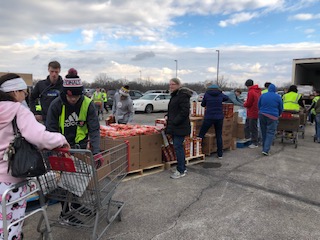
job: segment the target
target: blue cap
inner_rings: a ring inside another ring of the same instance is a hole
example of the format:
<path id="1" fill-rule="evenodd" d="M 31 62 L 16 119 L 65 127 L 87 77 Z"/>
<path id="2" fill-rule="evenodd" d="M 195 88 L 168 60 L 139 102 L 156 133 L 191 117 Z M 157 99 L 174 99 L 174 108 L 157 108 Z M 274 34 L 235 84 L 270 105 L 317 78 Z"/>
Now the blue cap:
<path id="1" fill-rule="evenodd" d="M 215 84 L 211 85 L 207 88 L 210 89 L 219 89 L 219 86 Z"/>

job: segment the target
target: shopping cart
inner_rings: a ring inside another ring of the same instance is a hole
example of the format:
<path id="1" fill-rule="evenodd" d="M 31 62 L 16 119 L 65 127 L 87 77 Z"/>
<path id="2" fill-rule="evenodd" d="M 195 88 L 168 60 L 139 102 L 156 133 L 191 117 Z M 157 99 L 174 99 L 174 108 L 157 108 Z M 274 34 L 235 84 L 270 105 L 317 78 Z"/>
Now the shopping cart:
<path id="1" fill-rule="evenodd" d="M 285 139 L 289 140 L 294 143 L 295 147 L 296 148 L 297 148 L 298 140 L 298 136 L 300 124 L 300 119 L 299 114 L 295 114 L 287 112 L 283 112 L 281 116 L 279 117 L 279 121 L 277 129 L 277 138 L 280 137 L 281 139 L 281 143 L 283 143 Z"/>
<path id="2" fill-rule="evenodd" d="M 305 131 L 306 124 L 307 120 L 307 114 L 305 113 L 299 113 L 300 123 L 299 127 L 299 131 L 301 134 L 302 139 L 304 139 Z"/>
<path id="3" fill-rule="evenodd" d="M 25 205 L 27 200 L 27 199 L 34 195 L 38 195 L 39 199 L 40 207 L 34 210 L 29 212 L 22 218 L 16 220 L 9 224 L 6 217 L 2 217 L 3 227 L 3 239 L 8 239 L 9 232 L 11 227 L 17 224 L 23 224 L 24 220 L 29 217 L 33 216 L 35 214 L 40 212 L 42 215 L 41 219 L 45 221 L 44 222 L 45 227 L 39 230 L 41 233 L 40 239 L 48 239 L 52 240 L 51 230 L 46 210 L 47 206 L 44 201 L 44 197 L 38 182 L 36 179 L 29 179 L 13 185 L 9 188 L 3 193 L 1 201 L 2 211 L 2 216 L 7 216 L 7 209 L 16 207 L 17 204 L 21 201 L 25 201 Z M 10 194 L 20 187 L 24 187 L 30 190 L 23 196 L 13 201 L 10 201 Z"/>
<path id="4" fill-rule="evenodd" d="M 90 150 L 74 149 L 67 150 L 61 149 L 48 152 L 45 155 L 46 164 L 50 171 L 39 179 L 42 190 L 48 199 L 64 202 L 61 215 L 49 219 L 51 227 L 57 227 L 76 228 L 88 232 L 92 231 L 91 239 L 100 239 L 115 219 L 121 220 L 121 212 L 125 202 L 116 201 L 112 199 L 116 188 L 126 175 L 128 166 L 128 143 L 121 141 L 111 141 L 107 144 L 109 149 L 100 153 L 103 159 L 100 165 L 96 170 L 97 164 Z M 67 210 L 67 205 L 72 204 L 81 204 L 79 208 Z M 92 214 L 88 216 L 83 216 L 82 212 L 84 208 L 89 209 Z M 77 223 L 68 221 L 72 216 L 79 220 Z M 38 225 L 39 230 L 42 223 L 41 218 Z"/>

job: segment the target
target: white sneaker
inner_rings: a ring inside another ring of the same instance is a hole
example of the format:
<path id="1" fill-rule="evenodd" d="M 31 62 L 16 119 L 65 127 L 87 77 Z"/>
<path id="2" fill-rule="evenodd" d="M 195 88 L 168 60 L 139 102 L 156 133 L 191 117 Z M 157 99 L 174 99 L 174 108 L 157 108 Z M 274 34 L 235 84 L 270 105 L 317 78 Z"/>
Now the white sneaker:
<path id="1" fill-rule="evenodd" d="M 248 147 L 252 149 L 255 148 L 259 147 L 257 146 L 259 145 L 252 144 L 251 143 Z"/>
<path id="2" fill-rule="evenodd" d="M 170 177 L 174 179 L 177 179 L 185 176 L 186 175 L 185 171 L 184 173 L 180 173 L 177 169 Z"/>

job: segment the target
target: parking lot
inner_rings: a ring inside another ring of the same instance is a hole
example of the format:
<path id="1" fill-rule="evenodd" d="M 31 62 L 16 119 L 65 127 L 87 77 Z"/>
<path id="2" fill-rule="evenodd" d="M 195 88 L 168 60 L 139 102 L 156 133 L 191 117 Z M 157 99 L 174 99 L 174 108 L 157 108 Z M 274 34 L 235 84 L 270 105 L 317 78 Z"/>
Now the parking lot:
<path id="1" fill-rule="evenodd" d="M 191 239 L 241 239 L 245 240 L 258 239 L 320 239 L 319 223 L 320 219 L 320 162 L 319 158 L 320 152 L 319 144 L 313 142 L 314 126 L 307 126 L 304 140 L 300 139 L 297 150 L 292 143 L 286 141 L 282 144 L 278 139 L 272 148 L 271 155 L 267 157 L 261 154 L 261 149 L 241 148 L 225 151 L 223 160 L 218 160 L 214 154 L 206 158 L 206 164 L 200 164 L 189 166 L 187 176 L 176 180 L 170 179 L 170 170 L 123 182 L 119 186 L 113 198 L 125 203 L 121 222 L 114 222 L 102 239 Z M 53 233 L 55 239 L 84 239 L 89 239 L 88 232 L 81 234 L 80 229 L 67 230 L 55 227 Z M 31 218 L 26 221 L 25 230 L 26 239 L 35 239 L 36 234 L 35 229 L 37 218 Z M 164 113 L 154 114 L 135 114 L 135 122 L 154 123 L 155 118 L 162 117 Z M 61 206 L 57 204 L 49 207 L 48 211 L 50 216 L 55 216 L 59 213 Z"/>

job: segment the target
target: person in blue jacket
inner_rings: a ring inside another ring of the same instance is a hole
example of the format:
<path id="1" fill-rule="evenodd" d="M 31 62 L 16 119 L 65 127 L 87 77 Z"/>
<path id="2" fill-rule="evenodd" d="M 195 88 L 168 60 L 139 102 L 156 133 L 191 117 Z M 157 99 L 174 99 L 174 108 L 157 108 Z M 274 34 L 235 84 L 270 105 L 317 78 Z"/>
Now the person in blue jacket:
<path id="1" fill-rule="evenodd" d="M 229 92 L 231 93 L 226 94 L 229 98 L 229 100 L 225 102 L 229 103 L 233 103 L 234 105 L 243 107 L 243 102 L 239 97 L 241 94 L 242 93 L 240 89 L 234 89 L 236 90 Z"/>
<path id="2" fill-rule="evenodd" d="M 217 150 L 218 158 L 222 160 L 223 152 L 222 132 L 223 124 L 223 120 L 224 118 L 222 102 L 229 100 L 229 97 L 222 93 L 218 85 L 210 85 L 207 89 L 202 101 L 201 106 L 206 108 L 204 119 L 199 133 L 199 137 L 203 140 L 205 135 L 211 126 L 214 125 L 216 136 L 217 146 Z"/>
<path id="3" fill-rule="evenodd" d="M 258 102 L 259 113 L 259 117 L 262 139 L 262 155 L 268 156 L 276 131 L 278 123 L 278 117 L 282 114 L 283 108 L 283 103 L 280 95 L 276 94 L 276 88 L 274 84 L 270 84 L 268 88 L 268 92 L 261 95 Z"/>

